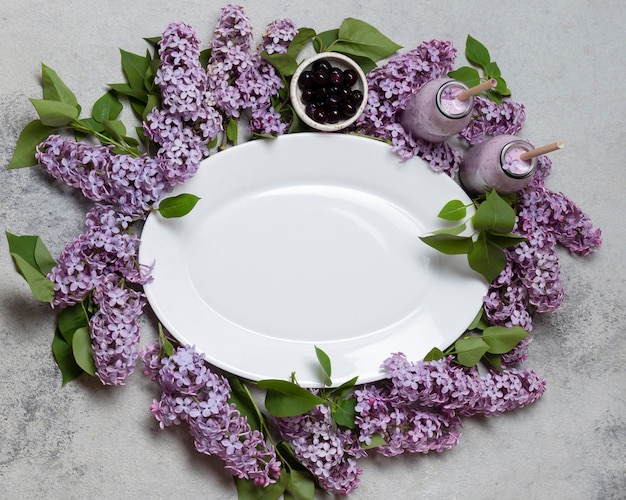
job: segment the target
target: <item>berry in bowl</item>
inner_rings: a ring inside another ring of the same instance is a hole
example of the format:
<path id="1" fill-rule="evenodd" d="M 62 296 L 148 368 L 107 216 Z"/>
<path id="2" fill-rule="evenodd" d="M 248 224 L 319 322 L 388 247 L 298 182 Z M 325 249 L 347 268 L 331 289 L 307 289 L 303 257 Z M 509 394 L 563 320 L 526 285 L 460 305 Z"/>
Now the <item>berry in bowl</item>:
<path id="1" fill-rule="evenodd" d="M 365 75 L 357 63 L 350 58 L 342 54 L 331 52 L 323 52 L 309 58 L 301 63 L 292 78 L 290 88 L 290 97 L 293 108 L 302 121 L 311 127 L 321 131 L 331 132 L 343 129 L 354 123 L 365 107 L 367 100 L 367 83 Z"/>

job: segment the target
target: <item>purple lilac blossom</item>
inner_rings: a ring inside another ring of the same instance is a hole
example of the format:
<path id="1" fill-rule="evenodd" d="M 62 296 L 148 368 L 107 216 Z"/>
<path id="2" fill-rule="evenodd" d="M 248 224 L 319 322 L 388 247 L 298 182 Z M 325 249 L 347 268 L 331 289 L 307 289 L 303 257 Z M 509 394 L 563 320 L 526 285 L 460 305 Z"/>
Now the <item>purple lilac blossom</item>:
<path id="1" fill-rule="evenodd" d="M 252 64 L 252 28 L 243 7 L 230 4 L 223 7 L 211 43 L 211 56 L 207 69 L 208 78 L 207 83 L 207 90 L 217 107 L 229 118 L 238 118 L 242 109 L 249 108 L 248 89 L 244 86 L 251 83 L 239 78 L 241 74 L 246 72 Z"/>
<path id="2" fill-rule="evenodd" d="M 138 355 L 137 346 L 140 339 L 138 319 L 142 312 L 145 302 L 143 294 L 124 286 L 119 276 L 110 274 L 95 287 L 92 298 L 97 310 L 88 323 L 92 340 L 92 350 L 98 378 L 103 384 L 112 385 L 123 385 L 125 381 L 134 371 Z"/>
<path id="3" fill-rule="evenodd" d="M 118 213 L 110 206 L 97 204 L 87 213 L 85 230 L 73 240 L 65 245 L 55 265 L 47 276 L 54 284 L 54 296 L 51 306 L 64 308 L 81 302 L 87 294 L 107 281 L 113 273 L 128 282 L 142 285 L 150 281 L 150 268 L 141 267 L 138 262 L 139 239 L 128 232 L 130 217 Z"/>
<path id="4" fill-rule="evenodd" d="M 239 118 L 244 111 L 250 111 L 250 130 L 256 133 L 274 135 L 284 134 L 289 127 L 272 104 L 272 98 L 278 96 L 280 90 L 284 88 L 282 79 L 273 66 L 252 49 L 252 29 L 242 7 L 229 5 L 222 9 L 211 46 L 212 52 L 207 70 L 208 76 L 208 89 L 218 108 L 229 118 Z M 259 50 L 265 50 L 269 53 L 285 53 L 289 43 L 297 32 L 294 23 L 288 19 L 279 19 L 268 25 L 263 35 Z"/>
<path id="5" fill-rule="evenodd" d="M 362 470 L 356 466 L 357 460 L 367 454 L 360 445 L 354 432 L 349 429 L 341 429 L 334 426 L 330 409 L 324 405 L 318 405 L 311 411 L 303 415 L 291 417 L 275 418 L 276 424 L 282 437 L 292 445 L 295 454 L 304 466 L 308 468 L 327 492 L 343 495 L 347 495 L 357 487 Z"/>
<path id="6" fill-rule="evenodd" d="M 159 346 L 149 345 L 142 350 L 141 357 L 145 366 L 144 373 L 159 383 L 163 393 L 159 400 L 154 400 L 151 409 L 161 428 L 186 422 L 194 439 L 195 447 L 200 453 L 217 456 L 224 461 L 226 469 L 237 477 L 252 480 L 257 485 L 264 487 L 276 482 L 280 475 L 281 465 L 272 446 L 265 443 L 262 433 L 251 429 L 246 418 L 239 413 L 234 404 L 229 403 L 230 393 L 230 386 L 226 378 L 216 374 L 209 369 L 204 360 L 204 355 L 196 352 L 192 346 L 179 347 L 172 355 L 161 359 Z"/>
<path id="7" fill-rule="evenodd" d="M 162 108 L 154 108 L 147 116 L 144 123 L 144 132 L 149 139 L 160 145 L 155 157 L 166 161 L 171 165 L 166 174 L 166 181 L 172 186 L 186 181 L 194 175 L 201 160 L 209 154 L 208 143 L 218 135 L 223 129 L 221 116 L 214 107 L 207 89 L 207 75 L 200 62 L 199 40 L 192 29 L 184 23 L 173 23 L 163 32 L 159 45 L 159 57 L 161 62 L 153 83 L 161 90 Z"/>
<path id="8" fill-rule="evenodd" d="M 482 142 L 486 137 L 491 136 L 509 134 L 514 135 L 520 132 L 525 120 L 525 111 L 524 106 L 509 98 L 504 98 L 500 105 L 487 98 L 480 96 L 475 96 L 474 101 L 472 120 L 470 123 L 459 135 L 472 145 Z"/>
<path id="9" fill-rule="evenodd" d="M 458 170 L 462 157 L 462 153 L 445 142 L 435 144 L 414 138 L 403 129 L 398 120 L 399 114 L 412 94 L 428 81 L 444 75 L 451 70 L 456 56 L 456 49 L 447 41 L 433 40 L 420 44 L 417 48 L 405 53 L 394 56 L 384 65 L 369 72 L 367 78 L 369 90 L 367 104 L 364 111 L 357 120 L 356 125 L 358 132 L 390 141 L 393 149 L 404 161 L 418 155 L 425 159 L 434 170 L 454 176 Z"/>
<path id="10" fill-rule="evenodd" d="M 146 155 L 135 157 L 125 154 L 115 154 L 112 146 L 95 146 L 52 135 L 37 146 L 36 159 L 50 175 L 73 187 L 80 189 L 86 198 L 111 205 L 120 213 L 137 217 L 145 217 L 154 202 L 158 201 L 169 188 L 165 178 L 169 165 L 161 160 L 151 158 Z"/>

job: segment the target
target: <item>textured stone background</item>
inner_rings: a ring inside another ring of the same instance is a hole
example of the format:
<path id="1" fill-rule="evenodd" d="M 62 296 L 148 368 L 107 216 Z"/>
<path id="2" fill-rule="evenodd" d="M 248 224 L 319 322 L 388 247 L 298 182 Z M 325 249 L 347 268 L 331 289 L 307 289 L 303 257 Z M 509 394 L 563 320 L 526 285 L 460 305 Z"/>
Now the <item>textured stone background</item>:
<path id="1" fill-rule="evenodd" d="M 491 419 L 467 419 L 460 444 L 452 451 L 430 456 L 375 457 L 363 461 L 364 475 L 354 499 L 417 498 L 595 499 L 626 498 L 626 316 L 623 218 L 626 213 L 624 159 L 626 101 L 623 90 L 626 74 L 624 67 L 626 8 L 621 0 L 570 0 L 511 2 L 488 0 L 440 2 L 265 0 L 243 2 L 259 37 L 266 23 L 284 15 L 320 31 L 338 26 L 345 16 L 366 20 L 409 49 L 431 38 L 450 39 L 462 51 L 467 33 L 486 43 L 518 100 L 526 105 L 527 121 L 522 135 L 536 143 L 564 140 L 567 148 L 553 155 L 554 167 L 548 185 L 571 196 L 603 231 L 604 244 L 597 254 L 583 259 L 560 252 L 567 301 L 561 311 L 537 320 L 529 365 L 548 379 L 548 393 L 532 407 Z M 159 430 L 148 409 L 156 388 L 138 374 L 123 388 L 105 388 L 94 380 L 82 379 L 63 388 L 49 349 L 55 320 L 47 305 L 35 302 L 11 263 L 5 239 L 0 239 L 0 479 L 3 498 L 236 498 L 231 480 L 217 461 L 197 454 L 183 429 Z M 40 97 L 40 61 L 55 69 L 83 102 L 88 107 L 104 90 L 104 84 L 122 81 L 118 48 L 140 53 L 146 49 L 142 38 L 160 34 L 170 21 L 186 21 L 206 43 L 218 17 L 220 3 L 195 1 L 186 2 L 99 0 L 68 0 L 64 2 L 25 1 L 4 3 L 0 10 L 0 121 L 0 226 L 11 233 L 40 235 L 54 255 L 82 228 L 86 205 L 79 195 L 52 182 L 39 169 L 5 170 L 20 130 L 36 115 L 27 97 Z M 154 337 L 153 325 L 147 318 L 143 327 L 144 342 Z"/>

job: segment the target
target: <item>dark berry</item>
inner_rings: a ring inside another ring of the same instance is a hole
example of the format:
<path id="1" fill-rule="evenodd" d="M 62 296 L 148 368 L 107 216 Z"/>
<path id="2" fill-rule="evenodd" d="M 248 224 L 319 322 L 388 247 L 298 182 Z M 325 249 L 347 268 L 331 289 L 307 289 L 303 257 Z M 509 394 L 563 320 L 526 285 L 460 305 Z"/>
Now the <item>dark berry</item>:
<path id="1" fill-rule="evenodd" d="M 333 85 L 337 85 L 338 86 L 343 84 L 344 80 L 344 78 L 342 70 L 338 68 L 333 68 L 330 73 L 330 80 Z"/>
<path id="2" fill-rule="evenodd" d="M 311 71 L 303 71 L 300 76 L 298 80 L 298 84 L 299 88 L 303 89 L 306 88 L 311 88 L 314 84 L 313 72 Z"/>
<path id="3" fill-rule="evenodd" d="M 356 71 L 352 69 L 345 69 L 343 73 L 343 77 L 345 84 L 345 85 L 350 86 L 354 85 L 357 81 L 358 77 Z"/>
<path id="4" fill-rule="evenodd" d="M 329 115 L 327 110 L 326 110 L 322 108 L 318 108 L 314 110 L 313 114 L 312 119 L 319 123 L 324 123 L 328 122 Z"/>
<path id="5" fill-rule="evenodd" d="M 327 101 L 327 105 L 331 108 L 339 108 L 343 100 L 339 96 L 335 94 L 332 94 L 328 96 Z"/>
<path id="6" fill-rule="evenodd" d="M 301 91 L 301 100 L 305 106 L 305 112 L 308 117 L 321 124 L 330 123 L 335 123 L 354 116 L 364 97 L 361 90 L 352 88 L 358 80 L 357 72 L 351 69 L 343 70 L 334 66 L 327 60 L 317 60 L 312 65 L 310 69 L 302 73 L 297 81 Z"/>
<path id="7" fill-rule="evenodd" d="M 304 104 L 308 104 L 309 103 L 314 102 L 317 96 L 317 92 L 314 89 L 306 88 L 302 90 L 301 99 Z"/>
<path id="8" fill-rule="evenodd" d="M 341 110 L 344 115 L 345 116 L 349 118 L 355 115 L 357 110 L 357 106 L 353 103 L 348 101 L 349 102 L 343 102 L 342 107 L 341 105 Z"/>
<path id="9" fill-rule="evenodd" d="M 322 70 L 318 70 L 314 72 L 314 81 L 316 85 L 320 86 L 324 86 L 328 84 L 330 80 L 330 74 L 328 71 Z"/>
<path id="10" fill-rule="evenodd" d="M 351 102 L 357 105 L 357 106 L 360 105 L 363 100 L 363 93 L 360 89 L 355 89 L 350 92 L 350 96 L 349 98 L 350 102 Z"/>
<path id="11" fill-rule="evenodd" d="M 328 122 L 331 123 L 336 123 L 341 120 L 342 116 L 341 111 L 337 108 L 333 109 L 330 109 L 328 117 Z"/>
<path id="12" fill-rule="evenodd" d="M 329 61 L 323 59 L 319 59 L 314 62 L 312 68 L 314 72 L 317 71 L 321 70 L 330 73 L 332 69 L 332 66 Z"/>

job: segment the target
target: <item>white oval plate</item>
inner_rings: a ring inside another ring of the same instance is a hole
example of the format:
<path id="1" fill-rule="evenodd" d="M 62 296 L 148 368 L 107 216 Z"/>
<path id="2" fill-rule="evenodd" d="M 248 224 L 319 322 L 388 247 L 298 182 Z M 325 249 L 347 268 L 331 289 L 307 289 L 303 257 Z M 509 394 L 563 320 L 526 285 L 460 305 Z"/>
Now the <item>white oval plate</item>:
<path id="1" fill-rule="evenodd" d="M 302 386 L 320 386 L 322 380 L 314 346 L 322 348 L 331 358 L 333 386 L 358 376 L 361 383 L 382 379 L 380 364 L 393 352 L 404 352 L 410 360 L 421 360 L 433 347 L 446 348 L 464 331 L 478 312 L 487 289 L 486 281 L 468 267 L 466 256 L 446 256 L 421 243 L 418 236 L 444 226 L 437 214 L 446 202 L 456 198 L 470 204 L 470 199 L 450 177 L 432 172 L 423 160 L 416 158 L 403 163 L 387 144 L 375 140 L 342 134 L 300 133 L 269 140 L 254 140 L 205 159 L 194 177 L 171 194 L 192 193 L 202 198 L 191 213 L 179 219 L 165 219 L 155 212 L 148 217 L 143 230 L 140 257 L 141 264 L 155 264 L 152 282 L 144 287 L 149 302 L 161 322 L 181 343 L 193 345 L 215 366 L 248 379 L 288 379 L 293 371 Z"/>

